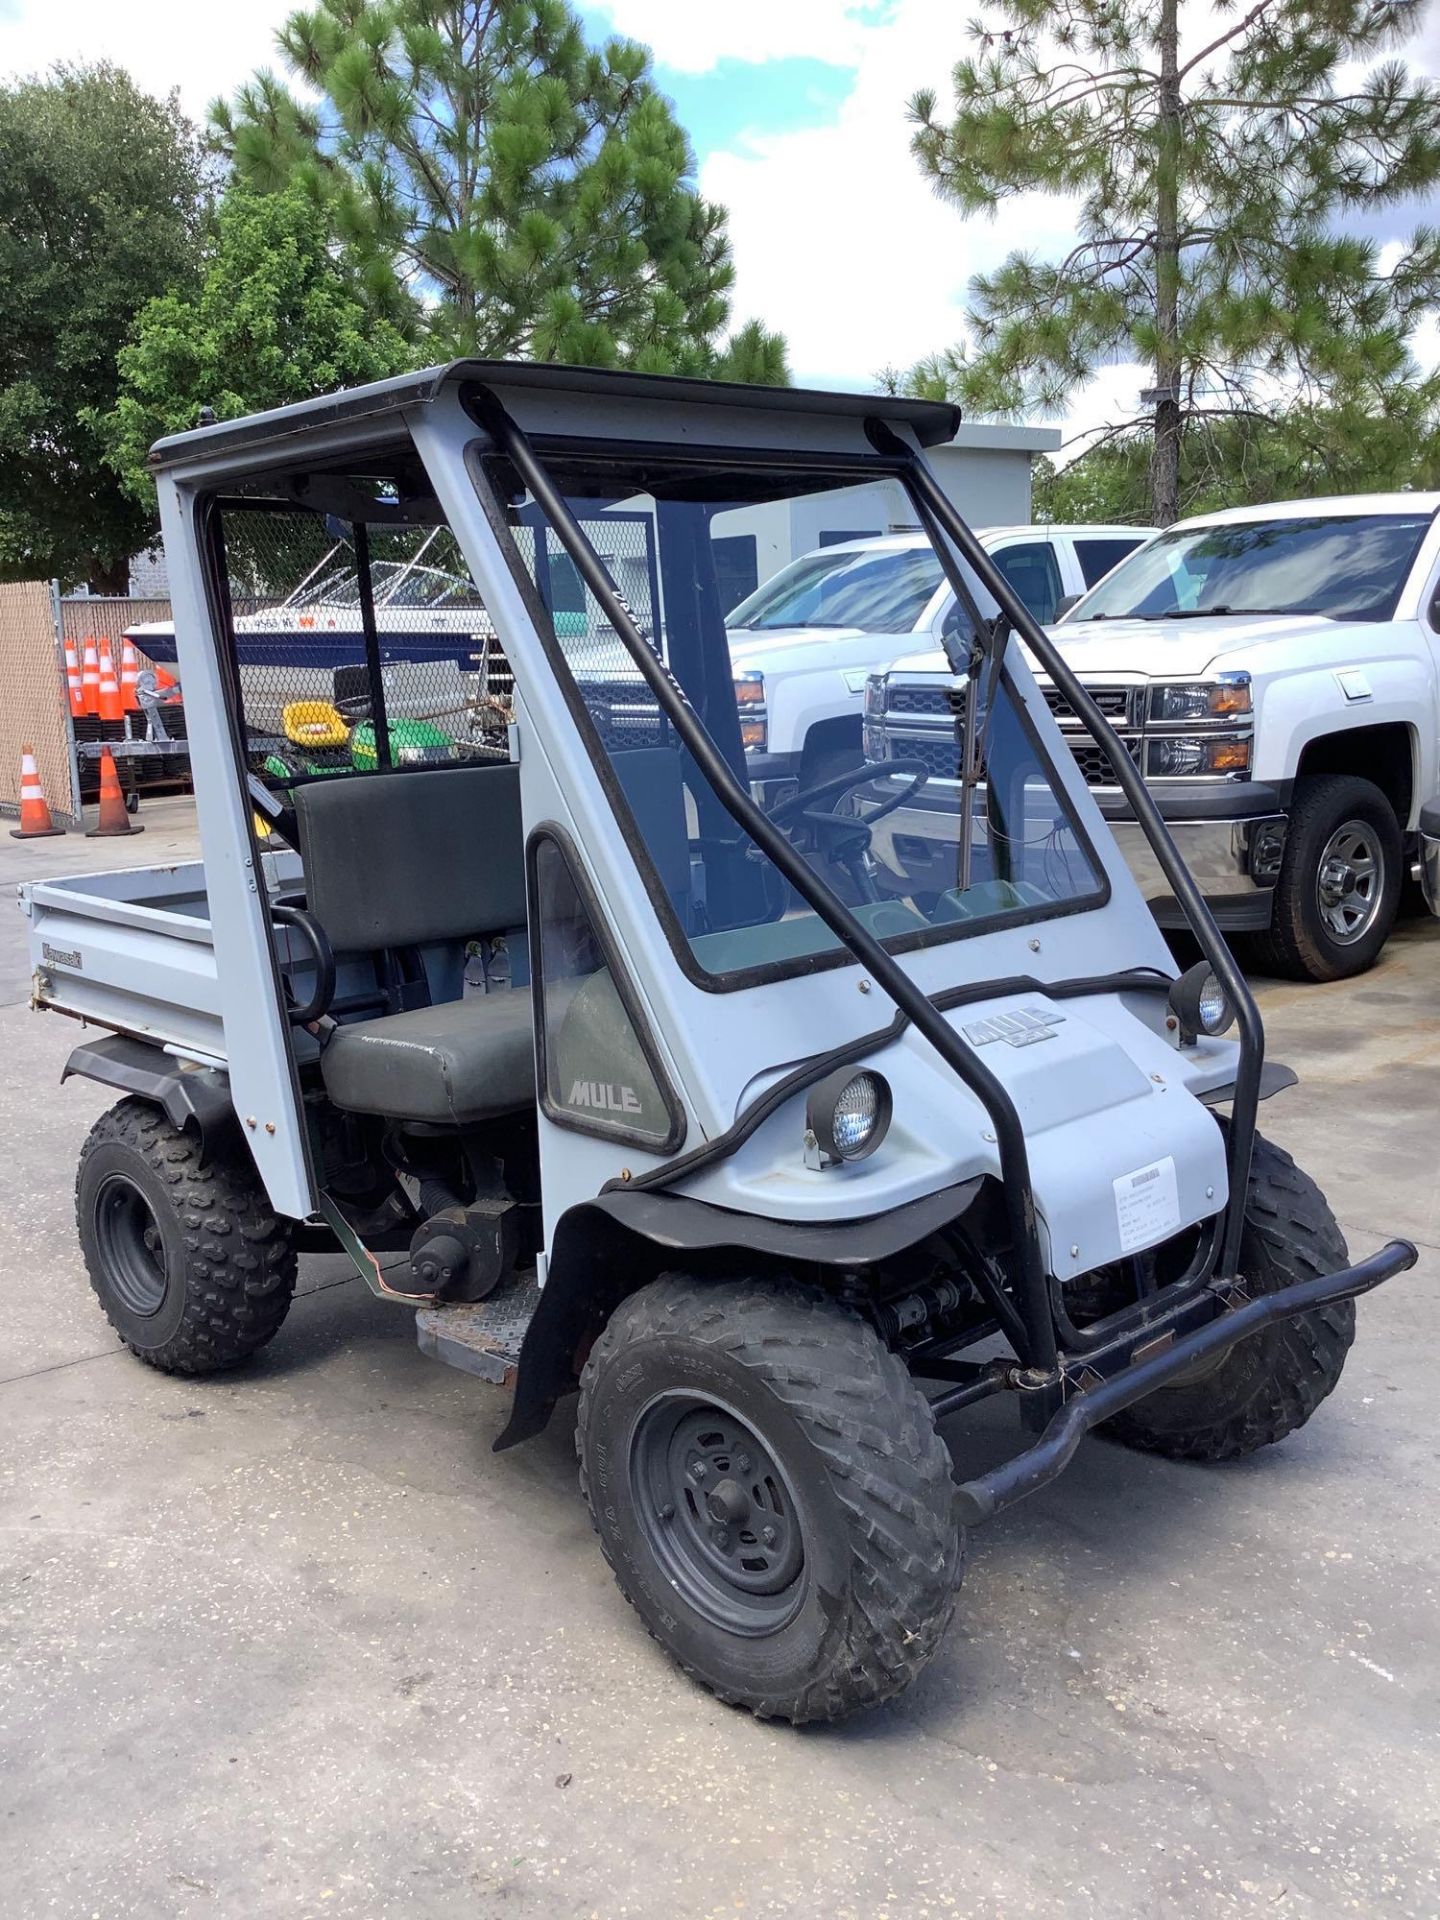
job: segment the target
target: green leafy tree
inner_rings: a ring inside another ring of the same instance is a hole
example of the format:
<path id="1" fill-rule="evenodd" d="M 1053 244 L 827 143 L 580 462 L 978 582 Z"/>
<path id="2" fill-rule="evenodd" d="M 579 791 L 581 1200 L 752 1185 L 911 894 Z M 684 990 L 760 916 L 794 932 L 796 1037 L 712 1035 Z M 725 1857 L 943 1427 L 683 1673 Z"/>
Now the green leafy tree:
<path id="1" fill-rule="evenodd" d="M 84 581 L 97 591 L 126 591 L 130 557 L 154 530 L 149 508 L 124 489 L 103 459 L 95 418 L 114 404 L 118 385 L 117 354 L 139 309 L 160 291 L 193 286 L 205 189 L 199 139 L 172 99 L 163 103 L 141 92 L 124 72 L 102 65 L 87 69 L 60 67 L 48 76 L 0 86 L 0 578 L 57 577 L 66 585 Z"/>
<path id="2" fill-rule="evenodd" d="M 211 123 L 240 180 L 267 191 L 298 180 L 325 209 L 334 234 L 361 265 L 374 300 L 417 302 L 433 353 L 527 357 L 655 371 L 720 372 L 732 361 L 784 378 L 784 346 L 765 335 L 721 345 L 733 276 L 723 211 L 697 194 L 689 142 L 652 78 L 647 50 L 620 38 L 593 49 L 566 0 L 324 0 L 289 17 L 277 41 L 303 93 L 262 72 L 228 105 L 216 103 Z"/>
<path id="3" fill-rule="evenodd" d="M 1260 432 L 1280 409 L 1336 402 L 1356 416 L 1385 410 L 1387 392 L 1414 376 L 1406 341 L 1440 292 L 1440 235 L 1424 227 L 1384 266 L 1376 242 L 1344 230 L 1343 217 L 1426 192 L 1440 176 L 1440 88 L 1380 54 L 1420 24 L 1421 0 L 1193 0 L 1002 0 L 954 71 L 955 113 L 945 118 L 928 90 L 911 100 L 915 155 L 938 190 L 965 212 L 986 211 L 1029 189 L 1075 197 L 1079 207 L 1076 245 L 1057 263 L 1020 251 L 972 284 L 972 343 L 925 363 L 914 380 L 946 386 L 978 411 L 1058 410 L 1080 382 L 1106 363 L 1135 359 L 1152 368 L 1148 495 L 1154 521 L 1165 525 L 1180 509 L 1182 437 L 1195 420 L 1248 422 Z"/>
<path id="4" fill-rule="evenodd" d="M 1271 421 L 1211 417 L 1190 423 L 1180 445 L 1179 511 L 1186 516 L 1234 506 L 1325 495 L 1440 488 L 1440 380 L 1433 378 L 1389 387 L 1379 407 L 1361 409 L 1345 404 L 1295 405 Z M 1104 439 L 1061 469 L 1038 461 L 1032 485 L 1035 517 L 1050 522 L 1134 522 L 1144 520 L 1148 502 L 1149 449 L 1134 436 Z"/>
<path id="5" fill-rule="evenodd" d="M 138 318 L 132 340 L 119 354 L 120 390 L 116 405 L 94 423 L 104 442 L 107 461 L 130 499 L 151 510 L 155 493 L 145 465 L 148 448 L 161 435 L 192 428 L 203 405 L 223 420 L 391 375 L 416 364 L 416 350 L 389 320 L 375 313 L 356 274 L 332 252 L 322 211 L 300 187 L 265 196 L 232 186 L 220 204 L 197 295 L 170 293 L 150 301 Z"/>

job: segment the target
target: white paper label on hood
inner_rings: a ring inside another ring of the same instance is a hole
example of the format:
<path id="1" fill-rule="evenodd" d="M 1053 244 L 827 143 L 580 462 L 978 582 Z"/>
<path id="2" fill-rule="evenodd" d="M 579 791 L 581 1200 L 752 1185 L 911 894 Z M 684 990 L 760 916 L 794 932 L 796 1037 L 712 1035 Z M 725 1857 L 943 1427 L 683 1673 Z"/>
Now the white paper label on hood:
<path id="1" fill-rule="evenodd" d="M 1155 1244 L 1176 1232 L 1182 1223 L 1174 1159 L 1167 1157 L 1113 1180 L 1120 1250 L 1127 1254 Z"/>

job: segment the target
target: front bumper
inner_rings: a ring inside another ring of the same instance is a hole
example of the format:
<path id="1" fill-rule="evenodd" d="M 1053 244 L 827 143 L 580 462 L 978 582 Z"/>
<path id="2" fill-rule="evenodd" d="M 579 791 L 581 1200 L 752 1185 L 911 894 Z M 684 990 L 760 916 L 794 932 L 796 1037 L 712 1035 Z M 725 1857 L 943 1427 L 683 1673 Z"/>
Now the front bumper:
<path id="1" fill-rule="evenodd" d="M 1407 1241 L 1393 1240 L 1370 1258 L 1336 1273 L 1307 1280 L 1231 1305 L 1218 1286 L 1213 1290 L 1217 1311 L 1205 1325 L 1168 1341 L 1159 1351 L 1137 1349 L 1143 1356 L 1096 1384 L 1079 1385 L 1096 1370 L 1094 1355 L 1072 1360 L 1062 1376 L 1061 1390 L 1070 1394 L 1033 1446 L 991 1471 L 961 1484 L 956 1493 L 956 1514 L 962 1524 L 974 1526 L 1054 1480 L 1067 1466 L 1087 1431 L 1165 1386 L 1193 1367 L 1220 1358 L 1233 1346 L 1272 1323 L 1359 1296 L 1417 1263 L 1417 1248 Z"/>
<path id="2" fill-rule="evenodd" d="M 1200 888 L 1219 926 L 1227 932 L 1264 930 L 1270 923 L 1272 897 L 1283 856 L 1288 817 L 1277 790 L 1261 783 L 1246 782 L 1216 787 L 1150 787 L 1178 850 Z M 1148 840 L 1121 795 L 1096 794 L 1118 846 L 1159 924 L 1181 930 L 1187 924 Z"/>
<path id="3" fill-rule="evenodd" d="M 1422 810 L 1419 826 L 1420 875 L 1425 899 L 1431 913 L 1440 916 L 1440 803 L 1432 803 Z"/>

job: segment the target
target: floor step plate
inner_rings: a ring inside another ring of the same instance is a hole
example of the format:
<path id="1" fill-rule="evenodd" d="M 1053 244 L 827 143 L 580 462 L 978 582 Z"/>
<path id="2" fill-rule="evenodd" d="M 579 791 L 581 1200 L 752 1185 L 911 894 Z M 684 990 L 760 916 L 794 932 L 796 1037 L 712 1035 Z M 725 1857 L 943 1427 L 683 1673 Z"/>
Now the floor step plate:
<path id="1" fill-rule="evenodd" d="M 471 1304 L 432 1305 L 418 1309 L 416 1315 L 417 1342 L 422 1352 L 489 1382 L 509 1386 L 513 1380 L 524 1335 L 540 1295 L 532 1273 L 518 1276 L 487 1300 Z"/>

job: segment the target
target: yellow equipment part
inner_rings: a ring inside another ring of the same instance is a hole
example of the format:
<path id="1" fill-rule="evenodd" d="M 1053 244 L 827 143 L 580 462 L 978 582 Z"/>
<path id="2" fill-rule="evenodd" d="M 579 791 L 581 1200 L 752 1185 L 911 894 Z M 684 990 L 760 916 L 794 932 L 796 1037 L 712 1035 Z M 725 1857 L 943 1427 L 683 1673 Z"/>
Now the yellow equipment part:
<path id="1" fill-rule="evenodd" d="M 287 704 L 282 711 L 282 724 L 285 735 L 293 744 L 309 747 L 343 746 L 349 740 L 349 729 L 333 703 L 321 700 L 302 700 Z"/>

